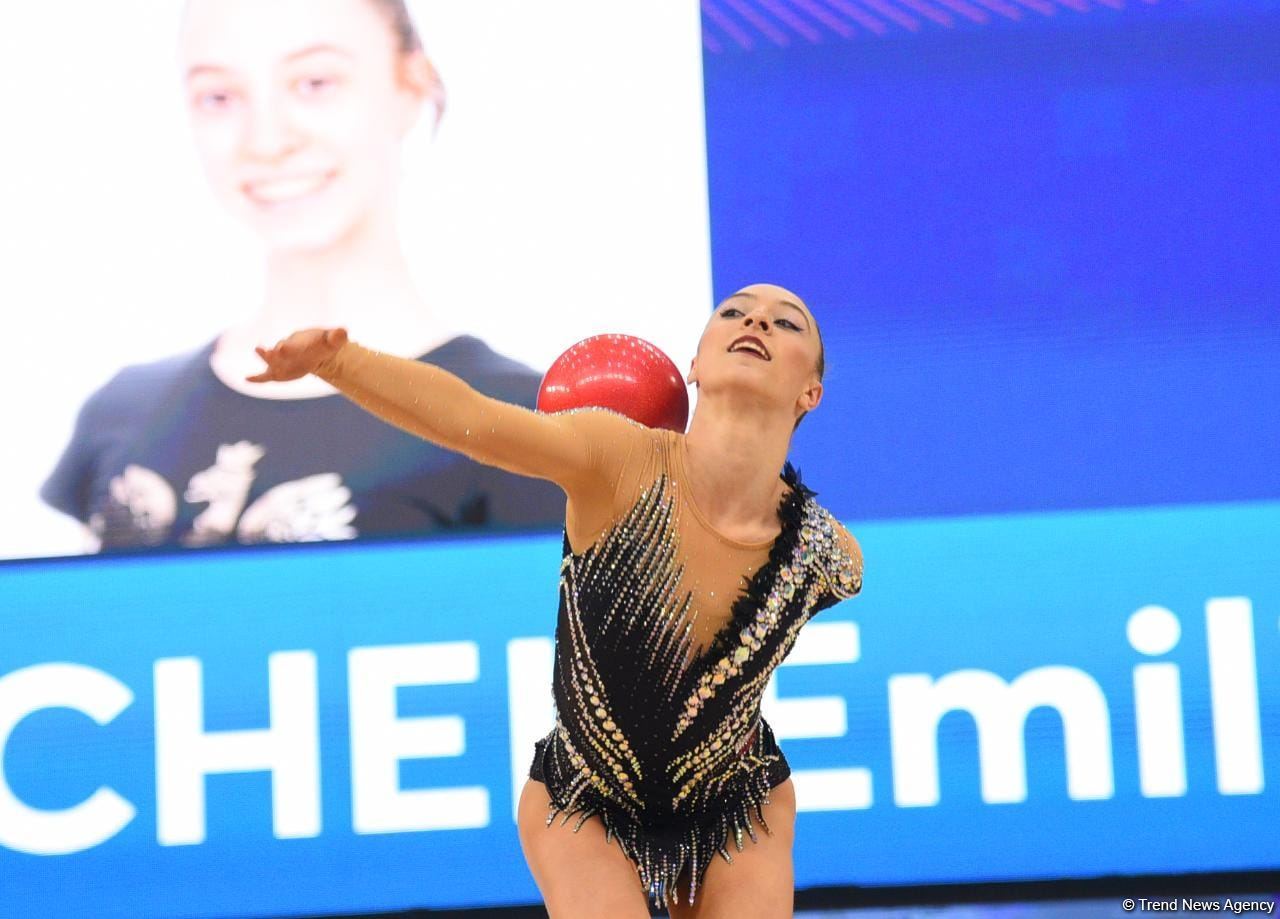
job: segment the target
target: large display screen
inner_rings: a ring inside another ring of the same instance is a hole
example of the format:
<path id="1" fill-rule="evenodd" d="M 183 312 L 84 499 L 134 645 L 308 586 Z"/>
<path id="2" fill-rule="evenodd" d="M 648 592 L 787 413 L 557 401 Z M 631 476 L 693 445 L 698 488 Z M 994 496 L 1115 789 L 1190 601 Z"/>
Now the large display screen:
<path id="1" fill-rule="evenodd" d="M 550 686 L 564 499 L 552 486 L 470 464 L 372 419 L 317 383 L 267 392 L 238 382 L 255 344 L 302 325 L 347 324 L 355 338 L 440 364 L 514 401 L 531 401 L 542 372 L 562 349 L 598 331 L 641 335 L 686 368 L 713 303 L 752 281 L 793 288 L 817 315 L 825 347 L 824 399 L 795 432 L 790 459 L 862 545 L 864 592 L 814 618 L 767 688 L 764 707 L 796 780 L 796 887 L 877 888 L 1280 870 L 1275 768 L 1280 758 L 1280 262 L 1272 250 L 1280 217 L 1280 10 L 1261 0 L 709 0 L 643 4 L 436 0 L 400 5 L 369 0 L 201 0 L 0 7 L 1 99 L 18 129 L 4 146 L 1 293 L 14 344 L 0 370 L 7 412 L 0 561 L 0 916 L 285 916 L 536 903 L 515 830 L 515 801 L 553 716 Z"/>
<path id="2" fill-rule="evenodd" d="M 489 469 L 369 419 L 316 379 L 264 386 L 243 380 L 263 367 L 254 350 L 303 327 L 341 325 L 366 346 L 439 364 L 491 395 L 533 407 L 542 375 L 556 356 L 584 337 L 613 331 L 644 337 L 687 369 L 711 300 L 699 16 L 691 5 L 447 1 L 404 4 L 371 0 L 133 0 L 5 7 L 0 12 L 5 74 L 0 96 L 15 125 L 3 149 L 4 240 L 0 291 L 15 348 L 0 368 L 8 431 L 1 491 L 0 557 L 28 557 L 131 548 L 323 541 L 474 530 L 554 530 L 564 518 L 563 496 L 553 485 Z"/>
<path id="3" fill-rule="evenodd" d="M 704 55 L 715 290 L 722 297 L 757 276 L 803 291 L 819 314 L 827 352 L 827 393 L 794 445 L 798 464 L 825 470 L 822 497 L 842 515 L 879 518 L 1268 499 L 1280 495 L 1280 263 L 1273 246 L 1280 210 L 1274 166 L 1280 153 L 1280 73 L 1274 4 L 1165 2 L 1152 5 L 1052 4 L 1052 17 L 1018 4 L 954 4 L 986 13 L 982 25 L 952 12 L 950 28 L 918 15 L 915 33 L 895 24 L 881 36 L 858 27 L 847 37 L 814 23 L 814 41 L 794 30 L 743 32 L 744 49 L 708 14 L 704 28 L 719 50 Z M 997 6 L 1023 9 L 1017 22 L 991 11 Z M 810 4 L 777 4 L 800 16 Z M 726 11 L 731 5 L 710 0 L 703 9 Z"/>

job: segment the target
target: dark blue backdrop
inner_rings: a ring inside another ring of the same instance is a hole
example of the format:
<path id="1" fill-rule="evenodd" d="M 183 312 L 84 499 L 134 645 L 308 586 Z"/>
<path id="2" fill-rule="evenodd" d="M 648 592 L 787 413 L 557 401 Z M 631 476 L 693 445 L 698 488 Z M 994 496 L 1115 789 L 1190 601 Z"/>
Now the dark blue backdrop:
<path id="1" fill-rule="evenodd" d="M 784 48 L 756 35 L 749 51 L 712 32 L 705 67 L 714 279 L 717 299 L 754 280 L 780 282 L 806 297 L 822 324 L 828 359 L 826 404 L 804 422 L 793 455 L 833 510 L 849 519 L 1265 498 L 1280 495 L 1280 271 L 1276 240 L 1280 224 L 1280 7 L 1253 3 L 1171 3 L 976 26 L 806 41 L 797 33 Z"/>

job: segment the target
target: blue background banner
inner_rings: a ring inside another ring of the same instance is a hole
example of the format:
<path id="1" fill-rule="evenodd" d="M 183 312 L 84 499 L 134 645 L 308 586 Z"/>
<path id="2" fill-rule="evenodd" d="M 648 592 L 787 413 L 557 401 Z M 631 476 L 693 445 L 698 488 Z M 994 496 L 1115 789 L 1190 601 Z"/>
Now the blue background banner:
<path id="1" fill-rule="evenodd" d="M 531 759 L 532 740 L 551 726 L 547 700 L 559 540 L 537 538 L 274 549 L 6 564 L 3 579 L 7 627 L 0 654 L 4 789 L 0 791 L 0 914 L 128 916 L 269 915 L 534 902 L 537 894 L 519 853 L 512 798 Z M 765 710 L 795 771 L 798 799 L 797 884 L 895 885 L 1270 868 L 1280 865 L 1273 767 L 1280 759 L 1280 503 L 1260 503 L 853 523 L 869 562 L 864 594 L 815 617 L 770 687 Z M 93 794 L 119 796 L 115 808 L 87 814 Z M 253 732 L 237 747 L 221 732 Z M 269 763 L 280 773 L 274 803 Z"/>

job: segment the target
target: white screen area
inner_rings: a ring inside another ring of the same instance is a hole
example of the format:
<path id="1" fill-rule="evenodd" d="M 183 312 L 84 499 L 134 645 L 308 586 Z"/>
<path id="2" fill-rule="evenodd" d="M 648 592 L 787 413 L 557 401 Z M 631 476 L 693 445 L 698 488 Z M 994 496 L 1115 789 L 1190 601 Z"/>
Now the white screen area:
<path id="1" fill-rule="evenodd" d="M 440 77 L 447 101 L 437 126 L 427 110 L 403 138 L 395 197 L 399 240 L 418 291 L 442 322 L 539 371 L 576 340 L 602 332 L 625 332 L 656 343 L 686 371 L 711 304 L 711 292 L 699 20 L 695 1 L 617 4 L 577 0 L 425 0 L 408 4 L 428 55 Z M 74 554 L 96 548 L 84 525 L 42 503 L 37 492 L 67 443 L 80 405 L 122 367 L 191 351 L 258 313 L 266 299 L 271 242 L 219 198 L 196 140 L 181 41 L 185 5 L 175 0 L 64 0 L 0 5 L 0 102 L 8 123 L 0 153 L 0 295 L 7 327 L 7 359 L 0 364 L 6 426 L 0 483 L 0 558 Z M 374 0 L 254 0 L 258 26 L 215 23 L 244 39 L 246 60 L 288 43 L 262 26 Z M 219 4 L 228 18 L 243 14 L 246 0 L 191 0 Z M 255 131 L 283 130 L 264 105 Z M 326 315 L 297 315 L 298 325 L 324 325 Z"/>

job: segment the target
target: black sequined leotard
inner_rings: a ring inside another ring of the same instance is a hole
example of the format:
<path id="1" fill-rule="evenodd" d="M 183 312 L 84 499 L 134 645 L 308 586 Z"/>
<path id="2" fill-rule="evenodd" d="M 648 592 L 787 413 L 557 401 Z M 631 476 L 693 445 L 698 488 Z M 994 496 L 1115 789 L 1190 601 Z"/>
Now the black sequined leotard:
<path id="1" fill-rule="evenodd" d="M 688 492 L 684 436 L 668 431 L 651 430 L 609 411 L 591 409 L 544 415 L 482 396 L 442 369 L 347 344 L 317 373 L 385 419 L 487 463 L 558 482 L 568 495 L 553 678 L 556 725 L 536 744 L 529 776 L 545 784 L 552 804 L 546 822 L 598 816 L 637 869 L 641 884 L 655 905 L 694 901 L 712 856 L 731 862 L 730 843 L 741 852 L 744 834 L 756 841 L 752 816 L 768 832 L 762 806 L 791 770 L 759 708 L 766 682 L 792 647 L 802 626 L 818 611 L 862 590 L 862 555 L 855 538 L 820 505 L 789 464 L 783 472 L 777 537 L 752 544 L 730 539 L 710 525 Z M 688 871 L 688 893 L 682 898 L 676 884 Z"/>

